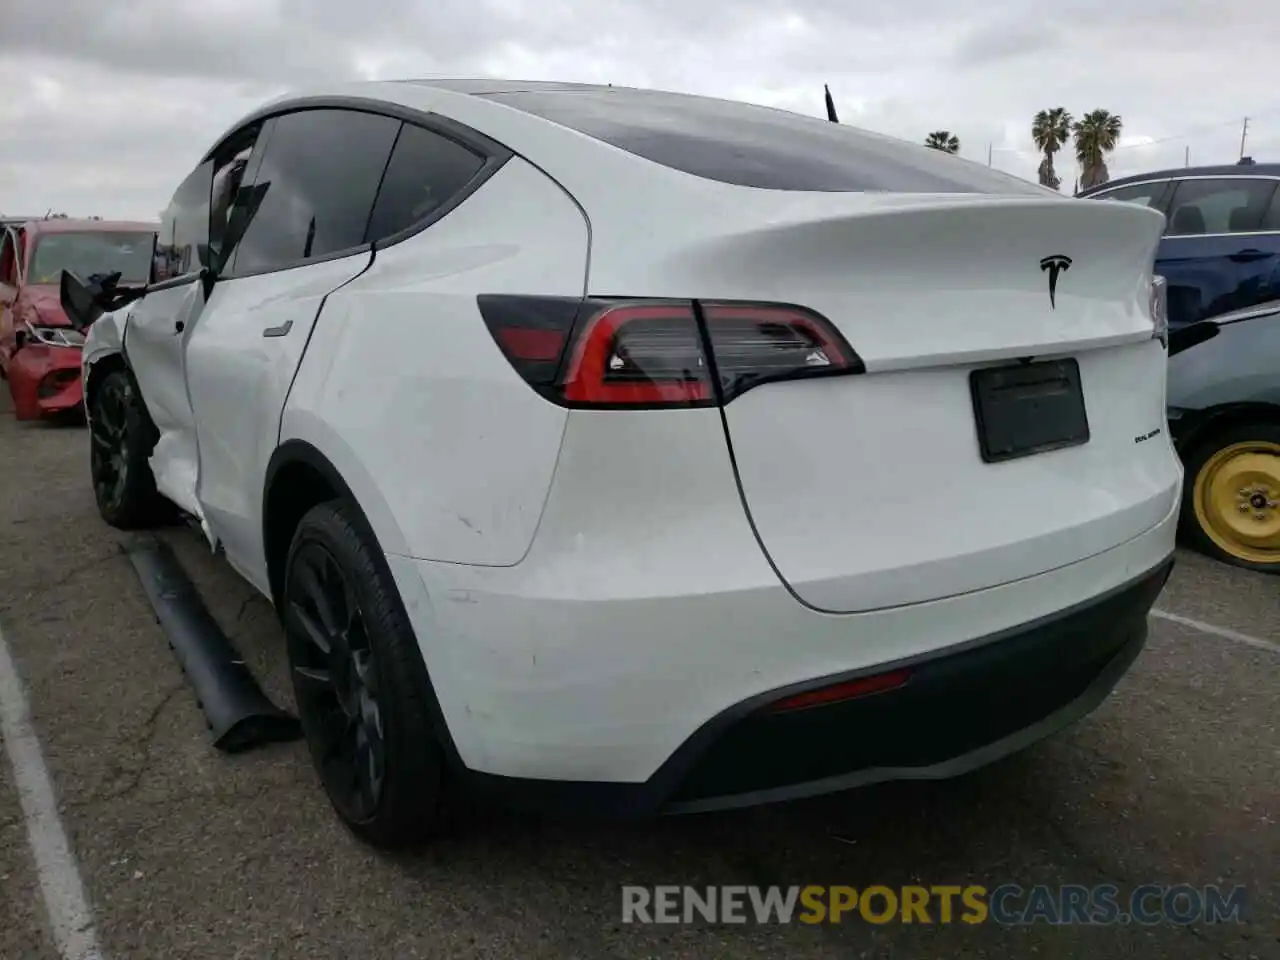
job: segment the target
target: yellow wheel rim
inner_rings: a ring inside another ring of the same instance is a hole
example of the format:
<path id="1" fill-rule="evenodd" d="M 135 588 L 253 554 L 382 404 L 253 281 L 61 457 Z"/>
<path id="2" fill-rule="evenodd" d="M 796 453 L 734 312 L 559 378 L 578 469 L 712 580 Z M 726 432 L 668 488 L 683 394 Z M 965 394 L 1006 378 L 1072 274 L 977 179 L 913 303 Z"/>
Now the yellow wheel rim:
<path id="1" fill-rule="evenodd" d="M 1193 501 L 1196 518 L 1202 530 L 1217 546 L 1236 559 L 1259 564 L 1280 564 L 1280 444 L 1266 441 L 1251 441 L 1232 444 L 1216 452 L 1200 469 L 1194 480 Z"/>

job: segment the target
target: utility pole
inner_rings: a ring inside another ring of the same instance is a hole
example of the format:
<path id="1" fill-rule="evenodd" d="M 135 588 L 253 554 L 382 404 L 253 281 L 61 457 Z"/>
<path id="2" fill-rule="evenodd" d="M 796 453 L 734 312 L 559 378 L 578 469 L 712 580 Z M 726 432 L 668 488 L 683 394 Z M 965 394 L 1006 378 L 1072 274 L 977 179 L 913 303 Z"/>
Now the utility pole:
<path id="1" fill-rule="evenodd" d="M 992 143 L 988 142 L 988 166 L 991 167 L 992 165 Z"/>
<path id="2" fill-rule="evenodd" d="M 1248 118 L 1244 117 L 1240 147 L 1240 157 L 1244 158 L 1245 145 L 1248 128 Z"/>
<path id="3" fill-rule="evenodd" d="M 1184 158 L 1184 167 L 1189 167 L 1189 145 L 1185 147 Z"/>

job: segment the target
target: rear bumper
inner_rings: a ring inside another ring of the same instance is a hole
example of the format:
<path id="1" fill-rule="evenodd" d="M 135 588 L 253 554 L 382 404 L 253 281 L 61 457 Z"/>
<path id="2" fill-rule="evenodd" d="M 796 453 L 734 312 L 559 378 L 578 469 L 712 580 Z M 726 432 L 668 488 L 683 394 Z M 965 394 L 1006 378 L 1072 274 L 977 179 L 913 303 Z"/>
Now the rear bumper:
<path id="1" fill-rule="evenodd" d="M 958 775 L 1016 752 L 1088 714 L 1103 701 L 1140 653 L 1147 634 L 1147 614 L 1170 575 L 1173 558 L 1101 598 L 937 656 L 914 658 L 764 693 L 725 710 L 700 728 L 645 782 L 631 784 L 504 777 L 465 771 L 471 788 L 514 806 L 548 812 L 616 816 L 690 812 L 758 804 L 820 794 L 887 780 L 944 778 Z M 848 701 L 782 713 L 769 713 L 769 704 L 795 693 L 898 668 L 911 671 L 907 683 L 896 689 Z"/>
<path id="2" fill-rule="evenodd" d="M 769 713 L 765 705 L 740 704 L 672 792 L 667 805 L 676 810 L 710 809 L 805 796 L 886 780 L 944 778 L 974 769 L 1021 749 L 1086 715 L 1103 701 L 1140 653 L 1147 637 L 1147 614 L 1162 590 L 1174 563 L 1170 561 L 1108 596 L 1000 636 L 989 638 L 965 650 L 919 662 L 891 666 L 910 670 L 909 680 L 901 688 L 849 701 L 787 713 Z"/>
<path id="3" fill-rule="evenodd" d="M 17 351 L 10 360 L 7 370 L 9 385 L 13 398 L 16 418 L 20 420 L 34 420 L 82 408 L 81 349 L 77 347 L 66 347 L 32 344 Z"/>

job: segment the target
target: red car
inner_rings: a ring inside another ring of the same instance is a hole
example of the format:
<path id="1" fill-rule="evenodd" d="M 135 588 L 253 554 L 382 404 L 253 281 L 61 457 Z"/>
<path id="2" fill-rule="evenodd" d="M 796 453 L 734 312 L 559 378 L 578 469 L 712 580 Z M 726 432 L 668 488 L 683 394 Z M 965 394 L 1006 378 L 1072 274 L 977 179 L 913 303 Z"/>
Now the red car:
<path id="1" fill-rule="evenodd" d="M 61 272 L 67 269 L 84 279 L 93 274 L 121 272 L 120 286 L 146 283 L 150 276 L 156 225 L 147 223 L 93 220 L 47 219 L 6 226 L 0 234 L 0 378 L 7 379 L 18 420 L 32 420 L 78 412 L 82 409 L 81 358 L 83 335 L 72 329 L 59 302 Z"/>

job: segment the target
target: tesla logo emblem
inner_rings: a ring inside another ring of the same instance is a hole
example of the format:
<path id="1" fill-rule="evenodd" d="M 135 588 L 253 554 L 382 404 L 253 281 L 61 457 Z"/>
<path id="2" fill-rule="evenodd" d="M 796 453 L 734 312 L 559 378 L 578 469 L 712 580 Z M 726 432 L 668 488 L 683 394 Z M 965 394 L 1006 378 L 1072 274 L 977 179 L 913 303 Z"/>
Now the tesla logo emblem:
<path id="1" fill-rule="evenodd" d="M 1070 268 L 1072 261 L 1070 257 L 1063 255 L 1051 255 L 1040 260 L 1040 270 L 1048 272 L 1049 288 L 1049 294 L 1052 308 L 1056 309 L 1056 289 L 1060 273 L 1066 272 Z"/>

